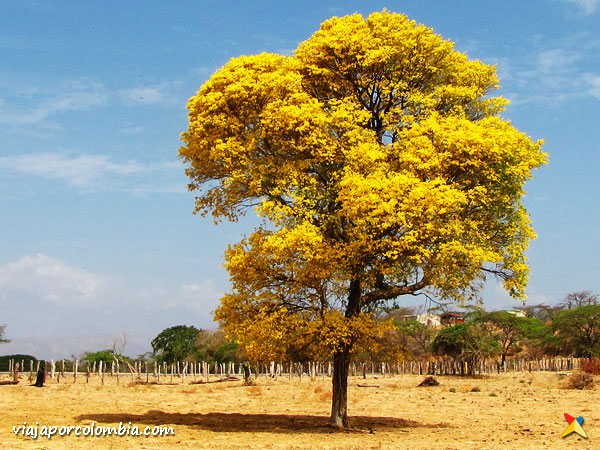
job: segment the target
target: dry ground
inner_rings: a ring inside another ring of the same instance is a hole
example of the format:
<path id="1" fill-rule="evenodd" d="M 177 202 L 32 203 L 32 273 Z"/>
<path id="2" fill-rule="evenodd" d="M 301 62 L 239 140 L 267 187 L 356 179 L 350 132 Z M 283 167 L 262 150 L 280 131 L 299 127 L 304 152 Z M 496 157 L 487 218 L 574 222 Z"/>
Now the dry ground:
<path id="1" fill-rule="evenodd" d="M 131 378 L 122 376 L 118 385 L 115 378 L 106 377 L 104 386 L 96 376 L 87 385 L 83 376 L 75 385 L 69 377 L 58 384 L 51 379 L 45 388 L 30 387 L 24 377 L 18 386 L 0 386 L 0 450 L 43 449 L 113 449 L 117 450 L 150 449 L 347 449 L 600 449 L 600 388 L 584 391 L 562 389 L 565 380 L 554 373 L 514 373 L 475 378 L 437 377 L 442 385 L 435 387 L 415 387 L 425 377 L 408 375 L 365 380 L 351 377 L 349 391 L 349 408 L 353 430 L 339 433 L 326 426 L 330 406 L 331 388 L 329 379 L 276 379 L 259 378 L 256 386 L 245 387 L 238 381 L 200 385 L 138 385 L 131 383 Z M 73 435 L 54 438 L 14 436 L 13 427 L 24 423 L 59 426 L 96 424 L 105 426 L 131 423 L 139 427 L 160 425 L 173 427 L 175 435 L 166 437 L 77 437 Z M 574 435 L 562 440 L 561 435 L 568 425 L 563 416 L 564 412 L 585 418 L 583 427 L 590 438 L 586 440 Z M 364 382 L 381 387 L 357 387 Z"/>

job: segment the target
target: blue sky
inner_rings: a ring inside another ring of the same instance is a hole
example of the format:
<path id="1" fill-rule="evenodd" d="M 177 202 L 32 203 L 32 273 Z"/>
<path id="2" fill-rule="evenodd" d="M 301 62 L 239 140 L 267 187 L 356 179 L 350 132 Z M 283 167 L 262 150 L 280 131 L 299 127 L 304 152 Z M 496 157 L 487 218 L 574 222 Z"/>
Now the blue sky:
<path id="1" fill-rule="evenodd" d="M 303 2 L 229 1 L 73 1 L 3 0 L 0 18 L 0 302 L 0 324 L 7 324 L 6 335 L 14 342 L 0 346 L 0 353 L 23 352 L 51 359 L 109 347 L 126 337 L 125 354 L 135 355 L 150 349 L 150 340 L 166 327 L 183 324 L 214 328 L 211 313 L 228 287 L 228 275 L 222 267 L 222 251 L 253 226 L 254 220 L 214 226 L 211 220 L 192 215 L 193 195 L 187 192 L 183 164 L 176 158 L 181 134 L 187 127 L 186 102 L 209 76 L 234 56 L 264 52 L 289 54 L 331 16 L 387 10 L 403 13 L 456 43 L 456 48 L 474 59 L 497 65 L 502 87 L 499 93 L 513 102 L 503 116 L 534 139 L 545 139 L 550 164 L 536 171 L 527 187 L 526 204 L 539 237 L 528 251 L 531 268 L 528 304 L 557 303 L 569 292 L 587 290 L 600 293 L 600 244 L 598 196 L 600 189 L 600 127 L 597 120 L 600 107 L 600 0 L 459 1 L 307 1 Z M 518 306 L 492 282 L 484 294 L 486 308 Z"/>

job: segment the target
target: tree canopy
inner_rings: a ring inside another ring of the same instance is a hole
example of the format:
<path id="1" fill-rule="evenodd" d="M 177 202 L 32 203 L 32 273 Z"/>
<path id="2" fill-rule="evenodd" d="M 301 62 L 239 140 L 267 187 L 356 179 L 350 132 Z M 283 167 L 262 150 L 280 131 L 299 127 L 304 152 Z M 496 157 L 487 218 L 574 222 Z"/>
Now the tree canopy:
<path id="1" fill-rule="evenodd" d="M 172 363 L 178 361 L 183 361 L 195 358 L 197 350 L 195 344 L 202 330 L 197 329 L 193 326 L 179 325 L 165 329 L 154 338 L 151 342 L 152 348 L 157 361 L 160 362 Z"/>
<path id="2" fill-rule="evenodd" d="M 561 311 L 554 320 L 552 326 L 560 341 L 563 352 L 579 357 L 591 357 L 600 355 L 600 305 L 590 304 Z"/>
<path id="3" fill-rule="evenodd" d="M 493 311 L 488 313 L 483 313 L 475 320 L 477 323 L 491 325 L 491 331 L 495 336 L 499 345 L 499 351 L 501 358 L 501 365 L 503 365 L 508 355 L 520 351 L 519 344 L 528 338 L 533 341 L 543 339 L 548 332 L 543 322 L 535 318 L 520 316 L 511 311 Z"/>
<path id="4" fill-rule="evenodd" d="M 499 115 L 507 101 L 488 95 L 499 85 L 494 68 L 454 50 L 452 43 L 402 15 L 384 11 L 365 18 L 358 14 L 327 20 L 315 34 L 299 45 L 292 57 L 265 53 L 235 58 L 215 73 L 189 101 L 189 128 L 182 136 L 184 146 L 179 150 L 191 182 L 189 188 L 197 193 L 194 212 L 212 215 L 215 220 L 237 220 L 250 206 L 265 222 L 242 241 L 229 247 L 224 258 L 233 286 L 214 315 L 250 357 L 260 359 L 283 358 L 292 349 L 313 347 L 334 356 L 332 424 L 348 427 L 346 400 L 348 366 L 353 350 L 381 333 L 370 313 L 398 296 L 423 292 L 439 298 L 463 301 L 474 300 L 488 275 L 499 276 L 512 297 L 523 298 L 528 272 L 524 252 L 534 234 L 520 197 L 533 169 L 546 162 L 538 142 L 533 142 Z"/>
<path id="5" fill-rule="evenodd" d="M 478 367 L 479 362 L 486 358 L 494 356 L 500 351 L 500 347 L 498 336 L 492 333 L 490 330 L 478 323 L 472 322 L 458 324 L 444 328 L 438 332 L 432 341 L 431 345 L 432 349 L 437 355 L 450 357 L 467 363 L 466 373 L 470 374 L 474 374 Z M 461 371 L 464 371 L 464 367 L 461 367 Z"/>
<path id="6" fill-rule="evenodd" d="M 110 364 L 116 360 L 127 361 L 131 359 L 116 352 L 112 349 L 106 349 L 95 352 L 87 353 L 84 358 L 84 360 L 90 363 L 97 363 L 101 361 L 106 365 Z"/>
<path id="7" fill-rule="evenodd" d="M 560 306 L 567 309 L 571 309 L 576 308 L 581 306 L 592 305 L 598 305 L 598 294 L 594 294 L 589 291 L 580 291 L 578 292 L 570 293 L 565 296 L 565 298 Z"/>

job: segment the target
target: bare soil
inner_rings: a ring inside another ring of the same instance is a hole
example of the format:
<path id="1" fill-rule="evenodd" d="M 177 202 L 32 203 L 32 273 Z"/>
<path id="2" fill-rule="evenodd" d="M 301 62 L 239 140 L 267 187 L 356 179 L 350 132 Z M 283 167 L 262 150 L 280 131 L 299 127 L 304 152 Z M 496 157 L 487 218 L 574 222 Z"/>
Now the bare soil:
<path id="1" fill-rule="evenodd" d="M 409 375 L 373 379 L 351 378 L 349 382 L 349 411 L 353 428 L 347 431 L 336 431 L 327 426 L 331 397 L 331 380 L 326 378 L 315 380 L 281 377 L 276 380 L 259 377 L 256 386 L 243 386 L 241 381 L 205 384 L 138 385 L 122 375 L 117 385 L 116 378 L 106 377 L 103 386 L 99 377 L 92 377 L 88 384 L 83 376 L 74 384 L 72 378 L 49 380 L 44 388 L 32 387 L 24 376 L 19 385 L 0 385 L 0 449 L 66 449 L 70 450 L 89 449 L 313 449 L 542 449 L 600 449 L 600 391 L 564 389 L 568 377 L 539 372 L 491 375 L 478 378 L 436 377 L 440 386 L 416 387 L 426 377 Z M 76 436 L 32 437 L 14 434 L 13 428 L 26 422 L 40 430 L 44 426 L 117 426 L 136 427 L 142 432 L 146 426 L 173 427 L 174 436 Z M 562 434 L 568 425 L 563 413 L 584 417 L 583 427 L 589 438 L 584 439 L 574 434 L 562 439 Z"/>

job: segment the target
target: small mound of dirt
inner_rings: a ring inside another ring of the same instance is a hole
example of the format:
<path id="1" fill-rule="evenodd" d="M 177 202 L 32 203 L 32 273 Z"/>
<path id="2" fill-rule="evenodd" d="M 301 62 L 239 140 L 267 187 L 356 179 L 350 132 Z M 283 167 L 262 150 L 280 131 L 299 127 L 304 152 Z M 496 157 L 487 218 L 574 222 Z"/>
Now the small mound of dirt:
<path id="1" fill-rule="evenodd" d="M 429 386 L 436 386 L 440 385 L 439 381 L 438 381 L 432 376 L 427 376 L 418 386 L 418 387 Z"/>

